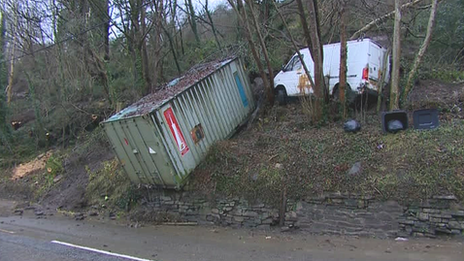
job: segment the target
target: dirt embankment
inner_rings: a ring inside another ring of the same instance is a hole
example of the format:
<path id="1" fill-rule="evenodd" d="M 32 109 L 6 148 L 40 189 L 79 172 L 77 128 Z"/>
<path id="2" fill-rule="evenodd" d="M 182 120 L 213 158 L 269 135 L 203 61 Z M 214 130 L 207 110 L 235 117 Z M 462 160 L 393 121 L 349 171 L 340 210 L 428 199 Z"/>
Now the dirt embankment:
<path id="1" fill-rule="evenodd" d="M 414 89 L 407 104 L 407 109 L 410 113 L 409 122 L 410 129 L 401 133 L 385 135 L 382 131 L 381 118 L 372 110 L 364 116 L 359 115 L 358 119 L 362 122 L 362 130 L 355 134 L 343 132 L 343 122 L 330 123 L 321 127 L 310 126 L 308 117 L 302 112 L 299 102 L 283 107 L 273 107 L 256 122 L 251 129 L 239 133 L 234 139 L 220 142 L 215 146 L 207 159 L 194 173 L 194 182 L 196 187 L 209 193 L 224 193 L 228 195 L 242 195 L 252 198 L 264 197 L 271 202 L 280 199 L 282 191 L 286 190 L 289 197 L 298 198 L 336 191 L 375 195 L 381 198 L 403 201 L 418 201 L 436 194 L 454 194 L 463 200 L 464 178 L 464 123 L 463 118 L 464 84 L 448 84 L 432 81 L 425 81 Z M 423 108 L 437 108 L 440 113 L 441 127 L 432 131 L 417 131 L 412 128 L 412 110 Z"/>
<path id="2" fill-rule="evenodd" d="M 99 129 L 94 132 L 81 137 L 74 147 L 63 150 L 56 149 L 40 155 L 28 162 L 25 162 L 13 168 L 3 171 L 0 177 L 0 198 L 14 199 L 22 201 L 37 202 L 50 208 L 79 209 L 87 206 L 87 199 L 85 196 L 86 188 L 88 184 L 89 174 L 97 171 L 103 168 L 103 162 L 114 159 L 114 155 L 106 139 L 102 130 Z"/>

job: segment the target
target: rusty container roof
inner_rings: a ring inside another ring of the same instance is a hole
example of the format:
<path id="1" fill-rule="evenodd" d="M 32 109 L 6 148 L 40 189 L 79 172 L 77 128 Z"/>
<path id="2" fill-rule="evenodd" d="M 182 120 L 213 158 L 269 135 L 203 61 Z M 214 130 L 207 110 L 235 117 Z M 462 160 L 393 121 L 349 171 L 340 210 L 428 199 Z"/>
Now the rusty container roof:
<path id="1" fill-rule="evenodd" d="M 161 85 L 156 92 L 151 93 L 145 96 L 138 101 L 111 116 L 106 122 L 116 121 L 122 119 L 140 116 L 148 114 L 155 110 L 155 109 L 168 102 L 175 97 L 205 78 L 212 74 L 216 71 L 236 59 L 232 58 L 230 59 L 222 60 L 218 60 L 206 63 L 196 65 L 179 77 L 174 79 L 167 83 Z"/>

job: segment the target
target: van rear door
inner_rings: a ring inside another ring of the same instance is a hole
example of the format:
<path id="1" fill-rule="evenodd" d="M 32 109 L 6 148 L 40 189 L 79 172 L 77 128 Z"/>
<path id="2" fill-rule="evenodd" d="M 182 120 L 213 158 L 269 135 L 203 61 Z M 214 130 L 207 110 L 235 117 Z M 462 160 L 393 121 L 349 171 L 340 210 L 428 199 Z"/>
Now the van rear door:
<path id="1" fill-rule="evenodd" d="M 370 42 L 369 47 L 369 79 L 373 86 L 372 87 L 377 90 L 378 88 L 378 83 L 382 65 L 383 57 L 383 49 L 376 44 L 372 42 Z"/>

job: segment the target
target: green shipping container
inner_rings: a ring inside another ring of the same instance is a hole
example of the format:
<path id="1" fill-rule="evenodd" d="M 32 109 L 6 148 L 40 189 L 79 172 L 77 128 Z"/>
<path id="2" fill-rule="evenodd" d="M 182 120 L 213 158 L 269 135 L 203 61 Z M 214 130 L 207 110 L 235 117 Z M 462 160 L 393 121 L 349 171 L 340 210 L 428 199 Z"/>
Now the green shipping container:
<path id="1" fill-rule="evenodd" d="M 230 137 L 247 118 L 254 109 L 255 105 L 249 81 L 244 69 L 244 63 L 239 59 L 235 58 L 224 61 L 218 61 L 195 66 L 182 76 L 163 86 L 160 91 L 147 95 L 137 102 L 112 116 L 102 124 L 117 156 L 129 177 L 136 184 L 154 185 L 165 188 L 180 188 L 185 182 L 187 177 L 204 158 L 210 146 L 217 141 Z"/>

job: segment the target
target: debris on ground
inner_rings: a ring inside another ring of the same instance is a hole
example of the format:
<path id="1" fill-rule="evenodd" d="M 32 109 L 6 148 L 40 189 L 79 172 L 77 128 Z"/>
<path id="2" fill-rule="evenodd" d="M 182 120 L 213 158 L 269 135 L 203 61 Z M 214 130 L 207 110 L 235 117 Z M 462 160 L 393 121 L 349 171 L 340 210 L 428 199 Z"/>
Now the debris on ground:
<path id="1" fill-rule="evenodd" d="M 392 133 L 396 133 L 404 129 L 404 127 L 401 121 L 397 120 L 392 120 L 387 123 L 387 131 Z"/>
<path id="2" fill-rule="evenodd" d="M 82 220 L 86 217 L 85 216 L 83 213 L 75 213 L 74 215 L 74 219 L 78 221 L 81 220 Z"/>
<path id="3" fill-rule="evenodd" d="M 362 168 L 361 161 L 360 163 L 359 161 L 354 164 L 353 165 L 351 168 L 348 173 L 349 176 L 352 176 L 360 174 L 362 170 Z"/>
<path id="4" fill-rule="evenodd" d="M 361 125 L 358 121 L 354 120 L 349 120 L 344 123 L 344 127 L 345 132 L 352 132 L 354 133 L 360 131 L 361 127 Z"/>

